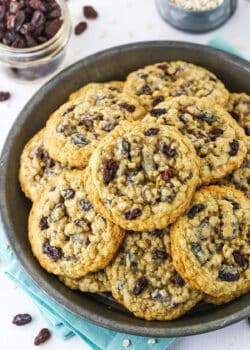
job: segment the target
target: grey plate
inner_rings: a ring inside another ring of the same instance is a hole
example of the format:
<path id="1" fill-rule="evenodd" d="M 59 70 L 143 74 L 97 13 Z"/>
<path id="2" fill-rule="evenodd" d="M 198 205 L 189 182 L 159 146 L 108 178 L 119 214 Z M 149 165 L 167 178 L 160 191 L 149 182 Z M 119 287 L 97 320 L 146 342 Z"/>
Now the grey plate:
<path id="1" fill-rule="evenodd" d="M 250 64 L 243 60 L 218 50 L 203 46 L 188 43 L 164 41 L 160 42 L 148 42 L 131 44 L 110 49 L 83 59 L 60 73 L 39 90 L 26 105 L 18 117 L 9 134 L 2 153 L 0 167 L 0 206 L 4 227 L 11 245 L 18 259 L 25 270 L 39 287 L 53 299 L 70 311 L 98 325 L 118 331 L 139 335 L 161 337 L 190 335 L 214 330 L 236 322 L 250 316 L 250 293 L 228 304 L 220 306 L 210 306 L 202 304 L 180 319 L 168 322 L 146 321 L 136 318 L 112 300 L 109 296 L 82 294 L 66 288 L 58 281 L 56 277 L 47 273 L 42 269 L 32 255 L 27 236 L 27 220 L 30 207 L 30 201 L 26 200 L 18 185 L 18 171 L 20 154 L 26 142 L 42 127 L 49 116 L 57 107 L 65 101 L 70 93 L 89 81 L 105 81 L 117 79 L 124 79 L 129 72 L 145 65 L 159 61 L 183 59 L 204 66 L 217 74 L 232 91 L 244 91 L 250 94 Z"/>

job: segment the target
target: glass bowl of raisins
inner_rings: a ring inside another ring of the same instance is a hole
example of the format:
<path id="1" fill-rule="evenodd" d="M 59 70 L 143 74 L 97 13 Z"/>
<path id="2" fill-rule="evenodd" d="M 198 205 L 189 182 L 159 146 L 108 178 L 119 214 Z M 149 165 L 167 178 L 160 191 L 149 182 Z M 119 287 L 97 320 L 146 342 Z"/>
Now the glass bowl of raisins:
<path id="1" fill-rule="evenodd" d="M 21 0 L 17 1 L 9 0 L 0 0 L 0 60 L 9 74 L 16 78 L 27 80 L 34 80 L 45 76 L 55 71 L 63 60 L 71 31 L 71 22 L 68 8 L 65 0 Z"/>

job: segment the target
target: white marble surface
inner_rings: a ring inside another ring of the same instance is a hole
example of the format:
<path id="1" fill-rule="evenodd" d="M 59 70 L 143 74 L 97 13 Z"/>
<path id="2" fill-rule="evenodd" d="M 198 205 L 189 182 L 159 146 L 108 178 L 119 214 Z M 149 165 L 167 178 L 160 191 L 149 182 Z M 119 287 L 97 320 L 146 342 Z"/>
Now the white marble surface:
<path id="1" fill-rule="evenodd" d="M 67 56 L 60 69 L 88 55 L 112 46 L 131 42 L 147 40 L 178 40 L 202 43 L 206 43 L 213 33 L 198 35 L 185 34 L 174 29 L 164 22 L 159 16 L 156 11 L 153 0 L 92 0 L 88 2 L 80 0 L 69 0 L 68 3 L 71 11 L 74 25 L 82 19 L 82 5 L 91 3 L 98 11 L 100 15 L 97 21 L 89 21 L 89 28 L 83 35 L 77 37 L 72 35 Z M 33 338 L 41 328 L 47 326 L 35 306 L 29 298 L 2 274 L 0 274 L 0 303 L 1 307 L 0 322 L 0 348 L 7 350 L 29 350 L 34 349 Z M 250 327 L 246 320 L 227 328 L 207 334 L 179 339 L 171 346 L 171 350 L 250 350 Z M 6 102 L 0 103 L 0 150 L 9 131 L 17 115 L 27 101 L 50 77 L 31 83 L 25 83 L 12 80 L 8 78 L 0 66 L 0 91 L 6 90 L 11 92 L 11 99 Z M 218 33 L 238 48 L 250 60 L 250 41 L 249 37 L 250 5 L 249 1 L 240 1 L 240 6 L 232 19 L 214 33 Z M 76 336 L 65 342 L 53 336 L 43 347 L 48 350 L 58 349 L 62 350 L 70 348 L 76 350 L 86 350 L 90 348 Z M 11 324 L 12 316 L 20 312 L 29 312 L 33 317 L 33 322 L 25 327 L 16 327 Z"/>

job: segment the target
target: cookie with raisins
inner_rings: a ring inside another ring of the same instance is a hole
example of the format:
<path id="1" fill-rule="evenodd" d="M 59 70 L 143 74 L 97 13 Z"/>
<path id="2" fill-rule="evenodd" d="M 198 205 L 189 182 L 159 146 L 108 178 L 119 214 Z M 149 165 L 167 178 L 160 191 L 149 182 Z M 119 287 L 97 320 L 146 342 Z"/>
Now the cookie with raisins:
<path id="1" fill-rule="evenodd" d="M 131 73 L 128 76 L 123 89 L 130 94 L 138 97 L 143 106 L 147 109 L 150 110 L 168 97 L 174 97 L 183 95 L 188 96 L 195 96 L 199 98 L 208 98 L 211 102 L 220 104 L 224 106 L 228 102 L 229 93 L 222 82 L 211 72 L 202 67 L 183 61 L 172 61 L 168 62 L 162 62 L 147 66 Z"/>
<path id="2" fill-rule="evenodd" d="M 33 204 L 29 219 L 29 238 L 33 253 L 43 268 L 48 272 L 73 278 L 81 278 L 90 272 L 94 272 L 105 267 L 110 261 L 118 248 L 124 236 L 124 231 L 119 227 L 108 221 L 99 215 L 94 209 L 86 194 L 85 187 L 83 183 L 84 170 L 73 170 L 63 172 L 48 183 L 40 193 L 39 197 Z"/>
<path id="3" fill-rule="evenodd" d="M 106 89 L 110 91 L 111 93 L 115 91 L 118 92 L 122 92 L 123 90 L 124 82 L 120 81 L 109 81 L 111 82 L 99 83 L 90 83 L 85 85 L 76 91 L 70 94 L 69 99 L 70 100 L 74 100 L 80 97 L 80 98 L 84 98 L 87 96 L 85 95 L 91 93 L 91 96 L 95 97 L 96 89 Z M 93 94 L 92 92 L 93 90 Z"/>
<path id="4" fill-rule="evenodd" d="M 171 227 L 171 242 L 173 261 L 176 269 L 180 274 L 192 287 L 218 299 L 218 302 L 222 300 L 229 301 L 247 291 L 250 287 L 250 200 L 245 197 L 242 192 L 230 187 L 220 186 L 211 186 L 209 187 L 204 187 L 195 193 L 189 208 L 184 215 L 179 218 Z"/>
<path id="5" fill-rule="evenodd" d="M 60 174 L 64 170 L 71 168 L 61 163 L 56 161 L 50 157 L 47 151 L 44 146 L 44 133 L 45 129 L 42 129 L 30 139 L 24 148 L 20 159 L 19 178 L 20 185 L 22 190 L 29 199 L 35 201 L 39 194 L 41 190 L 54 176 Z"/>
<path id="6" fill-rule="evenodd" d="M 44 140 L 45 146 L 49 153 L 54 159 L 70 166 L 78 167 L 87 165 L 90 156 L 100 140 L 104 138 L 112 130 L 123 120 L 133 121 L 142 119 L 145 114 L 145 110 L 136 99 L 123 93 L 98 88 L 90 91 L 84 99 L 80 98 L 79 99 L 70 101 L 61 106 L 47 121 Z"/>
<path id="7" fill-rule="evenodd" d="M 125 229 L 139 231 L 161 229 L 174 221 L 188 206 L 199 179 L 199 160 L 191 143 L 188 139 L 180 134 L 176 128 L 163 125 L 158 125 L 154 122 L 145 123 L 139 122 L 130 123 L 124 122 L 99 143 L 90 160 L 86 172 L 85 180 L 87 192 L 96 210 L 103 216 Z"/>
<path id="8" fill-rule="evenodd" d="M 221 180 L 219 184 L 227 185 L 228 186 L 232 186 L 240 190 L 250 199 L 250 96 L 244 93 L 236 94 L 238 93 L 231 93 L 230 96 L 227 108 L 228 111 L 231 115 L 239 124 L 244 130 L 247 138 L 247 154 L 244 159 L 240 167 Z"/>
<path id="9" fill-rule="evenodd" d="M 88 292 L 93 293 L 106 292 L 110 291 L 110 288 L 108 279 L 105 270 L 100 270 L 98 271 L 89 273 L 83 277 L 77 279 L 64 276 L 59 276 L 59 280 L 71 289 L 75 290 L 79 290 L 82 292 Z"/>
<path id="10" fill-rule="evenodd" d="M 232 117 L 220 106 L 210 102 L 208 99 L 201 99 L 194 97 L 180 96 L 161 103 L 150 111 L 147 117 L 145 117 L 145 121 L 153 119 L 159 124 L 173 125 L 192 142 L 201 161 L 200 178 L 200 184 L 207 184 L 215 182 L 228 174 L 233 170 L 239 167 L 244 159 L 247 151 L 247 138 L 242 129 Z"/>
<path id="11" fill-rule="evenodd" d="M 151 232 L 128 232 L 118 254 L 107 268 L 107 273 L 113 297 L 121 303 L 131 312 L 137 317 L 143 318 L 147 320 L 171 320 L 179 317 L 188 311 L 198 303 L 202 298 L 203 294 L 192 289 L 181 277 L 176 271 L 172 261 L 170 245 L 169 227 L 162 230 L 158 230 Z"/>

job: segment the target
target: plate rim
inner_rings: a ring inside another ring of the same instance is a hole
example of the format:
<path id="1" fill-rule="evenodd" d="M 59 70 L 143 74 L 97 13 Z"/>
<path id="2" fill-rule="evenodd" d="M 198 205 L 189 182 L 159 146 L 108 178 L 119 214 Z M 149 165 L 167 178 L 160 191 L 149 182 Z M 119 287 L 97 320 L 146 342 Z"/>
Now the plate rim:
<path id="1" fill-rule="evenodd" d="M 99 326 L 112 330 L 124 333 L 124 324 L 118 324 L 103 315 L 98 315 L 85 308 L 81 308 L 82 312 L 79 312 L 78 307 L 69 301 L 68 298 L 60 293 L 43 278 L 40 284 L 41 277 L 32 267 L 25 255 L 20 254 L 20 248 L 14 239 L 15 233 L 8 212 L 7 207 L 8 207 L 5 188 L 7 183 L 6 170 L 7 159 L 11 150 L 12 142 L 19 131 L 19 124 L 23 122 L 28 110 L 32 110 L 32 108 L 42 97 L 45 92 L 58 83 L 63 78 L 65 78 L 81 67 L 89 64 L 106 56 L 116 55 L 119 52 L 147 48 L 172 48 L 201 50 L 210 55 L 220 55 L 224 61 L 230 62 L 244 69 L 250 74 L 250 62 L 218 49 L 213 48 L 203 45 L 180 41 L 143 41 L 130 44 L 121 45 L 106 49 L 83 58 L 59 72 L 47 82 L 30 98 L 16 118 L 6 138 L 1 152 L 0 169 L 0 218 L 9 243 L 19 263 L 35 284 L 38 287 L 50 298 L 68 311 L 78 316 Z M 223 316 L 216 319 L 200 325 L 189 325 L 184 330 L 179 328 L 163 328 L 155 329 L 147 328 L 146 325 L 136 326 L 126 323 L 126 333 L 141 336 L 168 337 L 178 337 L 203 333 L 219 329 L 237 322 L 250 316 L 250 305 L 230 315 Z"/>

